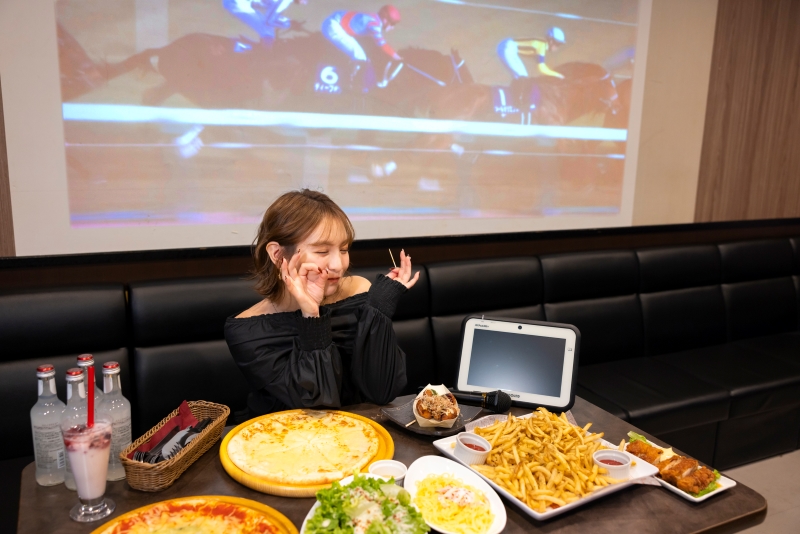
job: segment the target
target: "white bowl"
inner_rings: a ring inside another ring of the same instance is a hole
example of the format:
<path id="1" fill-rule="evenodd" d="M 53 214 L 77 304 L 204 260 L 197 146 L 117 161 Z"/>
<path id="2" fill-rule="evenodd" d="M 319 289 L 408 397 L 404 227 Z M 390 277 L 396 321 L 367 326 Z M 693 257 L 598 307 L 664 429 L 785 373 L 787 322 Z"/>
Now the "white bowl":
<path id="1" fill-rule="evenodd" d="M 406 465 L 401 462 L 393 460 L 380 460 L 373 463 L 369 466 L 369 473 L 386 479 L 394 477 L 396 484 L 401 485 L 407 471 Z"/>
<path id="2" fill-rule="evenodd" d="M 603 449 L 596 451 L 593 455 L 594 462 L 598 467 L 605 468 L 608 472 L 608 476 L 620 480 L 626 480 L 630 477 L 631 461 L 630 455 L 622 451 L 607 449 Z M 619 462 L 621 465 L 610 465 L 602 461 L 609 460 Z"/>
<path id="3" fill-rule="evenodd" d="M 474 433 L 462 432 L 457 435 L 454 455 L 461 461 L 467 465 L 484 465 L 492 447 L 488 441 Z M 480 447 L 484 449 L 482 452 L 468 447 L 467 444 Z"/>

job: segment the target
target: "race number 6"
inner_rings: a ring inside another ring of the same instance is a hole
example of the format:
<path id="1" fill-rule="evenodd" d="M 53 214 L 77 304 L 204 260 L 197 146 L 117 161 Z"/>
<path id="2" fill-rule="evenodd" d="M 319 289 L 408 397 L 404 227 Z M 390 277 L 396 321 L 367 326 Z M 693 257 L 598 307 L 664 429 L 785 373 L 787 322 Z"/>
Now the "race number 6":
<path id="1" fill-rule="evenodd" d="M 331 85 L 335 85 L 338 81 L 339 77 L 334 66 L 326 66 L 321 69 L 319 76 L 321 81 L 326 84 Z"/>

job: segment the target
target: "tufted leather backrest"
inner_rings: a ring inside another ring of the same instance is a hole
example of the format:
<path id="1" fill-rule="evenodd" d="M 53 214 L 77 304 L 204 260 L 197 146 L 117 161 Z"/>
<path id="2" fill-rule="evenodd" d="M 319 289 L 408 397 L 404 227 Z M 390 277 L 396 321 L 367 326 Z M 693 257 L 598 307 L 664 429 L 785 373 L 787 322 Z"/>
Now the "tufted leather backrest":
<path id="1" fill-rule="evenodd" d="M 413 270 L 420 272 L 420 277 L 416 284 L 400 298 L 393 320 L 393 326 L 399 347 L 403 350 L 407 358 L 407 384 L 404 393 L 415 393 L 418 387 L 437 380 L 437 372 L 432 333 L 428 316 L 430 308 L 430 291 L 428 275 L 425 266 L 414 265 Z M 377 279 L 378 275 L 387 273 L 389 268 L 363 268 L 351 270 L 352 274 L 364 277 L 373 282 Z"/>
<path id="2" fill-rule="evenodd" d="M 116 349 L 126 345 L 126 314 L 124 289 L 122 285 L 99 285 L 40 291 L 0 294 L 0 361 L 14 360 L 44 356 Z"/>
<path id="3" fill-rule="evenodd" d="M 224 339 L 224 323 L 228 316 L 238 314 L 262 299 L 253 289 L 253 282 L 234 277 L 157 281 L 132 284 L 130 288 L 131 317 L 134 344 L 133 365 L 138 380 L 135 385 L 137 402 L 134 408 L 139 433 L 146 431 L 180 404 L 182 400 L 203 400 L 225 404 L 233 411 L 245 407 L 249 387 L 232 358 Z"/>
<path id="4" fill-rule="evenodd" d="M 796 266 L 796 262 L 792 245 L 788 239 L 749 241 L 723 244 L 719 245 L 723 272 L 722 290 L 726 306 L 728 338 L 734 340 L 780 333 L 796 329 L 798 321 L 797 293 L 792 278 Z"/>
<path id="5" fill-rule="evenodd" d="M 253 281 L 235 277 L 219 277 L 195 279 L 154 281 L 130 284 L 131 321 L 133 326 L 134 346 L 143 347 L 223 339 L 225 318 L 238 314 L 263 299 L 255 291 Z"/>
<path id="6" fill-rule="evenodd" d="M 580 365 L 585 365 L 635 357 L 643 355 L 643 331 L 640 305 L 637 293 L 639 282 L 637 257 L 633 251 L 608 251 L 541 256 L 544 285 L 544 309 L 547 320 L 575 325 L 581 332 Z"/>
<path id="7" fill-rule="evenodd" d="M 66 403 L 65 374 L 67 369 L 76 366 L 76 356 L 81 353 L 93 353 L 98 370 L 105 361 L 115 360 L 120 362 L 123 393 L 130 396 L 131 374 L 128 363 L 125 297 L 123 286 L 110 284 L 38 291 L 7 293 L 0 295 L 0 405 L 14 408 L 5 411 L 4 434 L 15 438 L 2 440 L 0 444 L 0 459 L 10 458 L 33 454 L 29 410 L 37 400 L 36 367 L 47 362 L 56 367 L 56 384 L 59 397 Z M 102 387 L 102 374 L 98 372 L 98 385 Z"/>
<path id="8" fill-rule="evenodd" d="M 451 386 L 455 384 L 461 345 L 461 323 L 468 314 L 483 314 L 500 317 L 539 320 L 544 320 L 541 304 L 542 288 L 540 262 L 534 257 L 437 263 L 428 265 L 431 295 L 431 324 L 438 368 L 438 377 L 441 382 Z"/>
<path id="9" fill-rule="evenodd" d="M 643 314 L 646 355 L 656 355 L 726 342 L 725 307 L 720 287 L 721 277 L 721 263 L 718 248 L 713 245 L 694 246 L 645 249 L 637 251 L 640 269 L 640 300 Z"/>

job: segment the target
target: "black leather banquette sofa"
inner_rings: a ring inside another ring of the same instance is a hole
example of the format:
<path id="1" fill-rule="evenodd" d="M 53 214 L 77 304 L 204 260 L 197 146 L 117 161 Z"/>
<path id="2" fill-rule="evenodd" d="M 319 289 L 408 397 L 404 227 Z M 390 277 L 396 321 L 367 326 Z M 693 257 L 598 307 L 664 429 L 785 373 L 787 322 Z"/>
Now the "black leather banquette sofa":
<path id="1" fill-rule="evenodd" d="M 578 395 L 710 464 L 723 469 L 797 449 L 800 430 L 800 238 L 664 248 L 576 253 L 417 265 L 423 274 L 417 286 L 403 297 L 393 321 L 399 343 L 408 356 L 408 394 L 427 382 L 454 384 L 460 345 L 460 328 L 463 316 L 473 313 L 575 324 L 581 331 Z M 35 366 L 48 361 L 57 367 L 59 396 L 65 397 L 64 370 L 74 365 L 76 353 L 91 352 L 99 363 L 113 359 L 121 362 L 124 393 L 133 403 L 134 434 L 141 434 L 186 399 L 221 402 L 235 410 L 243 408 L 249 388 L 232 360 L 223 339 L 223 320 L 259 301 L 250 281 L 229 277 L 96 286 L 0 295 L 0 406 L 5 406 L 0 455 L 0 468 L 7 475 L 31 460 L 32 448 L 28 411 L 36 399 Z M 384 269 L 353 269 L 353 273 L 373 278 Z"/>

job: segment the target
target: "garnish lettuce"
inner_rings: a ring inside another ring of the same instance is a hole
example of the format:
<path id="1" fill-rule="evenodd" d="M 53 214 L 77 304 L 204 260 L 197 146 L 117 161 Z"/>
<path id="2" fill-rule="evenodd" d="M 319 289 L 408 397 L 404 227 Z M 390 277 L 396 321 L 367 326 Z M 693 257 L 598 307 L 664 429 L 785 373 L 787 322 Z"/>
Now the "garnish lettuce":
<path id="1" fill-rule="evenodd" d="M 628 434 L 629 438 L 629 442 L 632 443 L 636 441 L 642 441 L 645 443 L 649 443 L 645 436 L 639 434 L 629 430 Z"/>
<path id="2" fill-rule="evenodd" d="M 360 525 L 358 531 L 367 534 L 425 534 L 430 530 L 419 512 L 410 503 L 410 494 L 404 489 L 394 484 L 394 478 L 387 483 L 382 480 L 356 475 L 353 481 L 346 486 L 341 486 L 338 482 L 334 482 L 331 488 L 320 490 L 316 496 L 320 504 L 315 513 L 308 521 L 305 532 L 309 534 L 351 534 L 356 532 L 356 524 Z"/>

